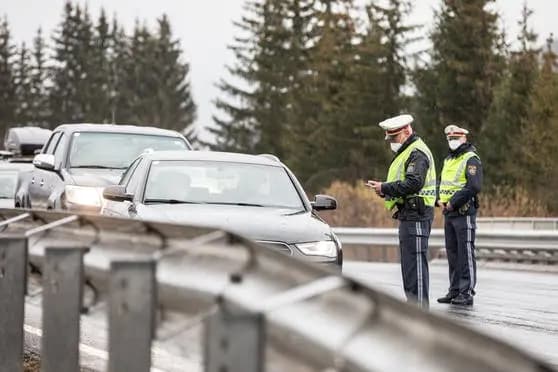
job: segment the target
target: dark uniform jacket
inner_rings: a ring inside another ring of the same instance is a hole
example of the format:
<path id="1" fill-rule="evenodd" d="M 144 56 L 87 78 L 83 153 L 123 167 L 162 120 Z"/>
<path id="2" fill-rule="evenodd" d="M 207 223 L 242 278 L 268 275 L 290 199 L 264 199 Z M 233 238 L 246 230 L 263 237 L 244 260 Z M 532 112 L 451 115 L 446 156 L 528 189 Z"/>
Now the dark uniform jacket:
<path id="1" fill-rule="evenodd" d="M 429 166 L 429 160 L 427 155 L 419 149 L 415 149 L 410 155 L 404 166 L 406 170 L 404 181 L 397 181 L 382 184 L 382 194 L 393 197 L 403 197 L 417 194 L 424 186 Z M 394 217 L 400 220 L 421 221 L 433 219 L 433 207 L 426 207 L 422 213 L 415 209 L 411 209 L 403 205 L 397 205 L 398 211 Z M 420 138 L 416 134 L 412 134 L 403 144 L 397 153 L 395 154 L 394 159 L 412 143 Z"/>
<path id="2" fill-rule="evenodd" d="M 452 207 L 452 211 L 445 212 L 447 216 L 472 215 L 476 214 L 478 205 L 477 194 L 481 191 L 481 187 L 483 178 L 482 164 L 478 157 L 473 157 L 467 160 L 465 172 L 467 182 L 465 186 L 459 191 L 456 192 L 449 201 Z M 450 151 L 447 158 L 455 158 L 460 156 L 464 153 L 470 151 L 476 152 L 476 148 L 471 143 L 464 143 L 454 151 Z"/>

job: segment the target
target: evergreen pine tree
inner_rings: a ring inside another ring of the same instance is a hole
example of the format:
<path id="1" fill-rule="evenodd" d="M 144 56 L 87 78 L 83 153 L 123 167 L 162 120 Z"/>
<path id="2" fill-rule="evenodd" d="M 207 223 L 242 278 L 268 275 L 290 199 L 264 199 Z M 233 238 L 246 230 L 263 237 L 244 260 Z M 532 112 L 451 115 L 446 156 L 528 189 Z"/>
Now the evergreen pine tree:
<path id="1" fill-rule="evenodd" d="M 30 106 L 29 110 L 30 114 L 30 119 L 29 123 L 32 125 L 44 127 L 49 127 L 50 110 L 49 106 L 48 93 L 46 85 L 48 71 L 46 66 L 47 60 L 45 53 L 46 46 L 42 34 L 42 30 L 39 28 L 33 42 L 32 58 L 31 65 L 30 92 Z"/>
<path id="2" fill-rule="evenodd" d="M 383 44 L 382 32 L 378 23 L 372 7 L 367 7 L 368 25 L 361 41 L 357 46 L 357 57 L 353 63 L 354 71 L 349 81 L 350 86 L 348 90 L 349 98 L 349 111 L 354 129 L 353 135 L 355 142 L 348 150 L 351 154 L 351 163 L 357 171 L 357 178 L 379 178 L 383 176 L 390 157 L 389 150 L 384 139 L 384 134 L 377 124 L 386 118 L 392 110 L 385 101 L 387 92 L 384 88 L 388 86 L 384 67 L 386 50 Z M 393 97 L 389 97 L 389 101 L 394 103 Z"/>
<path id="3" fill-rule="evenodd" d="M 32 71 L 30 51 L 29 50 L 23 42 L 17 53 L 17 58 L 14 67 L 14 78 L 15 96 L 16 104 L 14 112 L 14 122 L 20 125 L 27 125 L 31 123 L 32 117 L 31 109 L 32 105 L 32 96 L 31 92 L 32 80 Z"/>
<path id="4" fill-rule="evenodd" d="M 137 23 L 129 45 L 125 47 L 126 53 L 119 51 L 115 59 L 125 67 L 116 66 L 118 73 L 118 90 L 120 95 L 117 119 L 126 118 L 129 122 L 139 125 L 155 125 L 163 128 L 172 129 L 184 132 L 195 120 L 196 107 L 193 100 L 189 80 L 189 63 L 182 61 L 182 51 L 178 41 L 173 38 L 171 28 L 167 16 L 163 15 L 158 21 L 158 29 L 156 34 L 152 34 L 145 25 Z"/>
<path id="5" fill-rule="evenodd" d="M 252 111 L 253 107 L 252 98 L 254 86 L 257 82 L 254 76 L 255 66 L 254 60 L 257 52 L 257 42 L 258 34 L 262 28 L 261 9 L 263 5 L 249 0 L 243 7 L 244 14 L 239 22 L 235 22 L 235 26 L 243 35 L 234 37 L 234 44 L 228 47 L 234 55 L 236 61 L 233 66 L 227 66 L 227 70 L 233 79 L 237 80 L 237 84 L 221 79 L 218 85 L 222 95 L 227 98 L 216 98 L 215 105 L 219 113 L 212 116 L 215 126 L 207 129 L 215 138 L 214 144 L 208 144 L 210 148 L 214 150 L 240 152 L 255 152 L 256 130 Z M 237 86 L 239 80 L 243 86 Z"/>
<path id="6" fill-rule="evenodd" d="M 185 128 L 182 132 L 194 149 L 199 150 L 204 149 L 205 147 L 205 143 L 199 139 L 199 128 L 197 127 L 195 122 L 193 122 Z"/>
<path id="7" fill-rule="evenodd" d="M 418 70 L 415 80 L 418 92 L 416 109 L 422 134 L 426 135 L 428 143 L 435 154 L 435 158 L 440 158 L 448 150 L 442 131 L 447 124 L 456 124 L 468 128 L 473 136 L 478 135 L 486 120 L 492 100 L 494 86 L 498 83 L 502 68 L 501 37 L 497 27 L 498 15 L 489 7 L 495 0 L 482 0 L 456 1 L 444 0 L 440 11 L 436 13 L 435 27 L 431 35 L 432 45 L 429 65 Z"/>
<path id="8" fill-rule="evenodd" d="M 149 69 L 154 65 L 148 61 L 154 56 L 154 52 L 149 49 L 153 47 L 152 36 L 145 24 L 141 24 L 137 20 L 132 35 L 128 43 L 120 40 L 122 49 L 117 51 L 117 63 L 114 68 L 117 72 L 116 77 L 117 86 L 116 91 L 118 96 L 116 121 L 131 124 L 147 124 L 146 120 L 150 115 L 151 109 L 149 106 L 154 103 L 148 100 L 152 99 L 158 82 L 154 82 L 151 77 L 152 71 Z"/>
<path id="9" fill-rule="evenodd" d="M 111 39 L 110 28 L 104 9 L 101 9 L 100 15 L 94 29 L 94 34 L 92 38 L 92 49 L 90 52 L 91 56 L 89 72 L 91 76 L 87 79 L 90 83 L 89 89 L 90 111 L 88 119 L 95 122 L 106 123 L 112 122 L 112 117 L 110 107 L 111 84 L 110 80 L 111 76 L 111 68 L 109 60 L 109 51 Z"/>
<path id="10" fill-rule="evenodd" d="M 76 86 L 76 103 L 81 120 L 87 122 L 95 122 L 99 120 L 93 109 L 95 102 L 95 94 L 97 90 L 95 79 L 96 73 L 100 66 L 95 65 L 95 51 L 93 25 L 87 5 L 83 8 L 76 4 L 74 19 L 77 31 L 74 47 L 74 55 L 76 59 L 76 69 L 77 73 L 75 82 Z"/>
<path id="11" fill-rule="evenodd" d="M 132 98 L 133 91 L 126 89 L 127 77 L 130 64 L 130 48 L 129 39 L 122 28 L 119 25 L 116 17 L 113 18 L 110 34 L 108 53 L 109 68 L 108 79 L 109 86 L 108 90 L 109 100 L 108 104 L 110 123 L 132 123 L 132 118 L 131 105 L 130 101 Z"/>
<path id="12" fill-rule="evenodd" d="M 393 116 L 401 112 L 404 106 L 402 90 L 407 81 L 408 69 L 407 65 L 406 48 L 417 39 L 407 36 L 413 31 L 417 29 L 417 26 L 407 24 L 406 19 L 410 14 L 412 10 L 411 2 L 407 0 L 390 0 L 382 6 L 373 1 L 369 9 L 370 21 L 373 25 L 382 45 L 382 53 L 379 57 L 383 73 L 382 82 L 384 94 L 382 101 L 382 105 L 384 108 L 384 116 L 388 117 Z"/>
<path id="13" fill-rule="evenodd" d="M 401 92 L 406 72 L 403 49 L 408 40 L 405 35 L 411 28 L 404 25 L 403 19 L 407 14 L 408 2 L 395 0 L 383 8 L 377 7 L 370 29 L 364 36 L 357 33 L 356 7 L 352 0 L 291 0 L 287 1 L 269 0 L 262 2 L 249 2 L 246 6 L 247 14 L 237 26 L 242 33 L 231 48 L 235 54 L 237 64 L 229 68 L 234 82 L 222 80 L 219 86 L 224 95 L 215 102 L 219 112 L 214 118 L 217 127 L 210 129 L 217 139 L 214 149 L 248 152 L 272 152 L 279 155 L 297 174 L 308 188 L 315 190 L 338 177 L 357 179 L 384 168 L 387 161 L 388 153 L 377 123 L 385 118 L 386 112 L 399 111 L 403 103 Z M 396 27 L 396 33 L 388 30 Z"/>
<path id="14" fill-rule="evenodd" d="M 356 68 L 351 84 L 352 98 L 348 101 L 354 103 L 350 109 L 355 127 L 355 136 L 358 140 L 351 148 L 352 156 L 351 163 L 358 170 L 357 175 L 359 179 L 367 177 L 383 178 L 386 172 L 386 166 L 389 162 L 392 155 L 385 141 L 383 132 L 377 124 L 388 117 L 398 114 L 406 109 L 405 97 L 402 92 L 407 80 L 408 70 L 406 52 L 407 46 L 415 40 L 408 35 L 417 28 L 406 23 L 412 8 L 409 1 L 391 0 L 381 6 L 375 1 L 366 7 L 368 19 L 368 27 L 358 46 L 358 58 L 354 63 Z"/>
<path id="15" fill-rule="evenodd" d="M 258 40 L 259 52 L 256 56 L 255 61 L 258 67 L 255 72 L 255 76 L 258 82 L 254 97 L 254 118 L 257 124 L 258 138 L 255 148 L 255 152 L 269 152 L 281 157 L 285 155 L 283 142 L 286 126 L 286 114 L 287 98 L 290 86 L 288 67 L 289 52 L 291 32 L 284 23 L 287 18 L 287 8 L 288 2 L 280 1 L 266 1 L 263 7 L 263 26 Z"/>
<path id="16" fill-rule="evenodd" d="M 15 53 L 15 48 L 11 41 L 11 37 L 7 18 L 0 19 L 0 103 L 0 134 L 4 139 L 4 133 L 7 128 L 12 125 L 15 117 L 15 111 L 17 102 L 16 100 L 13 70 L 13 60 Z"/>
<path id="17" fill-rule="evenodd" d="M 556 56 L 552 50 L 552 38 L 548 39 L 546 51 L 543 56 L 543 65 L 534 86 L 531 103 L 526 124 L 522 129 L 522 142 L 516 145 L 520 148 L 520 156 L 516 161 L 516 172 L 523 174 L 517 177 L 522 184 L 526 184 L 531 195 L 544 200 L 552 212 L 558 212 L 558 202 L 552 193 L 547 192 L 558 188 L 558 174 L 556 170 L 556 159 L 558 159 L 558 148 L 556 144 L 558 140 L 558 105 L 558 80 Z"/>
<path id="18" fill-rule="evenodd" d="M 353 44 L 356 33 L 355 20 L 352 15 L 356 9 L 352 0 L 324 0 L 318 1 L 313 14 L 315 26 L 312 32 L 313 46 L 309 51 L 309 71 L 304 80 L 304 96 L 297 102 L 292 102 L 297 108 L 298 123 L 294 127 L 292 140 L 293 151 L 303 151 L 304 155 L 291 159 L 290 164 L 309 190 L 315 191 L 337 178 L 354 178 L 357 171 L 352 165 L 350 149 L 357 145 L 358 140 L 354 135 L 354 124 L 351 114 L 350 106 L 351 90 L 350 80 L 354 76 L 356 48 Z"/>
<path id="19" fill-rule="evenodd" d="M 83 9 L 78 5 L 74 5 L 70 2 L 66 2 L 64 10 L 63 19 L 54 38 L 54 59 L 51 71 L 52 88 L 50 90 L 50 104 L 52 111 L 52 122 L 54 126 L 64 122 L 71 123 L 77 123 L 87 121 L 94 121 L 96 117 L 92 116 L 91 89 L 95 68 L 92 62 L 93 46 L 93 27 L 87 7 Z"/>
<path id="20" fill-rule="evenodd" d="M 216 127 L 209 130 L 217 137 L 217 143 L 211 147 L 222 150 L 250 152 L 270 152 L 282 157 L 285 155 L 285 147 L 287 127 L 288 98 L 299 77 L 299 63 L 301 55 L 298 51 L 303 46 L 301 40 L 302 34 L 294 33 L 295 28 L 302 32 L 304 19 L 302 13 L 306 9 L 308 1 L 302 0 L 266 0 L 262 2 L 248 2 L 245 7 L 246 15 L 236 25 L 243 35 L 235 38 L 235 45 L 230 47 L 236 58 L 236 65 L 227 68 L 234 82 L 222 80 L 218 86 L 226 97 L 218 99 L 215 104 L 220 113 L 214 116 Z"/>
<path id="21" fill-rule="evenodd" d="M 182 51 L 178 40 L 173 37 L 171 27 L 167 16 L 163 15 L 158 21 L 158 29 L 156 38 L 152 41 L 155 43 L 155 60 L 151 70 L 155 73 L 154 77 L 159 83 L 157 87 L 157 101 L 153 107 L 154 112 L 153 115 L 155 121 L 161 128 L 172 129 L 182 132 L 193 123 L 196 117 L 196 106 L 193 100 L 189 79 L 190 67 L 188 63 L 183 60 Z"/>
<path id="22" fill-rule="evenodd" d="M 81 77 L 81 70 L 79 67 L 76 54 L 79 42 L 77 38 L 80 18 L 76 17 L 77 10 L 71 2 L 65 2 L 63 18 L 54 38 L 54 59 L 51 73 L 52 87 L 50 91 L 50 106 L 52 110 L 52 116 L 50 122 L 53 127 L 59 124 L 64 123 L 81 122 L 85 118 L 77 101 L 78 89 L 78 82 Z"/>
<path id="23" fill-rule="evenodd" d="M 517 157 L 521 154 L 517 153 L 517 144 L 521 142 L 521 128 L 525 125 L 532 95 L 539 68 L 539 51 L 535 46 L 538 36 L 529 28 L 529 19 L 533 12 L 525 4 L 522 13 L 522 18 L 519 23 L 521 31 L 519 36 L 520 50 L 511 53 L 507 68 L 501 82 L 495 89 L 494 98 L 486 124 L 483 129 L 480 143 L 487 184 L 516 183 L 516 176 L 522 177 L 525 175 L 517 172 Z"/>

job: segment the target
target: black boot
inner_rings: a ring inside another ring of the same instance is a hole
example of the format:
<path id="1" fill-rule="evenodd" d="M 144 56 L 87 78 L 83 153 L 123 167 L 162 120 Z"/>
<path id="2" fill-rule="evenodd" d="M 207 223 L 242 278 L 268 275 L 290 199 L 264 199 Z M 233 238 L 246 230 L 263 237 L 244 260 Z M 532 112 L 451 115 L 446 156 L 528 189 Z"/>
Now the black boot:
<path id="1" fill-rule="evenodd" d="M 459 293 L 452 293 L 448 292 L 445 296 L 438 298 L 437 301 L 439 303 L 447 304 L 451 303 L 451 300 L 459 295 L 457 294 Z"/>
<path id="2" fill-rule="evenodd" d="M 451 300 L 451 304 L 455 305 L 468 306 L 472 306 L 473 304 L 473 296 L 469 294 L 463 293 L 461 293 L 456 297 Z"/>

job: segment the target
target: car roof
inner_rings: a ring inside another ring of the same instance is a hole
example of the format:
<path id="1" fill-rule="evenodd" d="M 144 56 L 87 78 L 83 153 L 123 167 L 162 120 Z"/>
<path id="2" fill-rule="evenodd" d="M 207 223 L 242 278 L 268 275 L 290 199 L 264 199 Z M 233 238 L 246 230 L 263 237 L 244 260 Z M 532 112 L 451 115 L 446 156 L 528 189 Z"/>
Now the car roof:
<path id="1" fill-rule="evenodd" d="M 202 161 L 215 161 L 230 162 L 243 163 L 284 167 L 284 166 L 280 161 L 274 160 L 268 156 L 262 155 L 255 155 L 239 153 L 210 151 L 158 151 L 150 153 L 144 154 L 143 153 L 142 158 L 152 161 L 179 160 Z"/>
<path id="2" fill-rule="evenodd" d="M 7 138 L 14 141 L 13 145 L 19 145 L 27 143 L 32 144 L 38 144 L 42 145 L 47 141 L 51 134 L 51 130 L 39 127 L 32 127 L 29 126 L 25 127 L 12 127 L 7 130 Z"/>
<path id="3" fill-rule="evenodd" d="M 159 128 L 152 126 L 121 125 L 119 124 L 105 124 L 83 123 L 77 124 L 62 124 L 55 128 L 55 131 L 63 131 L 71 133 L 76 132 L 109 132 L 120 133 L 143 134 L 157 135 L 164 136 L 181 137 L 182 135 L 176 131 Z"/>
<path id="4" fill-rule="evenodd" d="M 4 142 L 5 149 L 12 153 L 13 157 L 17 158 L 34 155 L 35 151 L 43 147 L 44 143 L 48 140 L 52 132 L 50 130 L 38 127 L 12 127 L 7 130 Z M 6 157 L 6 152 L 4 152 L 3 157 Z"/>

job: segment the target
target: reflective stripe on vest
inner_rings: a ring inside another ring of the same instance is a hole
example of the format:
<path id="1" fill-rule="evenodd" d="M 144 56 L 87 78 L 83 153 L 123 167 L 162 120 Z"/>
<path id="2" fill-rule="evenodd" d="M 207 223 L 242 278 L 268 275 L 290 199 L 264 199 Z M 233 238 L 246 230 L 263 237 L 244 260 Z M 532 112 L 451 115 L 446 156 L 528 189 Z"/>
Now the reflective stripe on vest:
<path id="1" fill-rule="evenodd" d="M 465 186 L 467 181 L 466 176 L 466 165 L 469 159 L 474 157 L 479 158 L 475 152 L 471 151 L 462 154 L 456 158 L 445 158 L 441 176 L 439 195 L 440 201 L 447 203 L 456 192 L 460 190 Z"/>
<path id="2" fill-rule="evenodd" d="M 387 182 L 404 181 L 406 173 L 405 164 L 414 150 L 419 150 L 428 156 L 429 166 L 423 188 L 419 192 L 418 194 L 408 195 L 407 197 L 417 196 L 417 195 L 424 199 L 425 204 L 428 206 L 434 206 L 436 198 L 436 176 L 434 159 L 431 152 L 425 143 L 419 138 L 413 142 L 393 160 L 388 171 Z M 403 204 L 404 201 L 402 197 L 392 198 L 386 195 L 385 203 L 385 207 L 389 210 L 393 209 L 396 204 Z"/>

